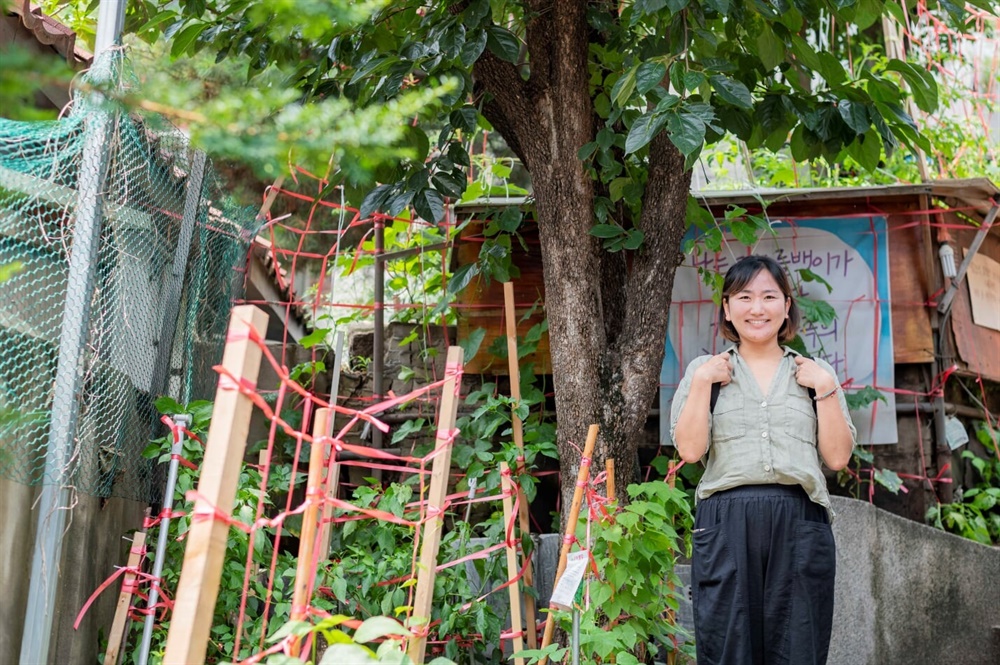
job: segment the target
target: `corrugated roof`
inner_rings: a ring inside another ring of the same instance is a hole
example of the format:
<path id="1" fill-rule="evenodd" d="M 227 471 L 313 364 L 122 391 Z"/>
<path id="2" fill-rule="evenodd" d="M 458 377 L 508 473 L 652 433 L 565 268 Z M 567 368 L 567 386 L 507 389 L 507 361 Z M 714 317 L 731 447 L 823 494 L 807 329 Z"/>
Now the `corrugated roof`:
<path id="1" fill-rule="evenodd" d="M 974 208 L 983 216 L 994 206 L 1000 204 L 1000 188 L 986 177 L 978 178 L 939 180 L 926 183 L 870 186 L 818 188 L 697 191 L 692 193 L 701 202 L 709 206 L 733 204 L 744 204 L 782 202 L 802 202 L 824 200 L 873 199 L 918 195 L 927 195 L 946 201 L 952 207 Z M 530 197 L 496 197 L 455 204 L 456 212 L 474 212 L 488 208 L 524 205 L 531 201 Z"/>

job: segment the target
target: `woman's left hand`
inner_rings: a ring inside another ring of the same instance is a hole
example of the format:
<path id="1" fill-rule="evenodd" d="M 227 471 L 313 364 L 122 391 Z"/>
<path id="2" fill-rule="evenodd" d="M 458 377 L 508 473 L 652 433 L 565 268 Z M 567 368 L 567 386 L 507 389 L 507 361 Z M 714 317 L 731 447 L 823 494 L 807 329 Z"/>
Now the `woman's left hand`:
<path id="1" fill-rule="evenodd" d="M 805 358 L 801 356 L 795 356 L 796 365 L 795 374 L 795 378 L 798 384 L 808 388 L 812 388 L 817 394 L 823 394 L 836 388 L 837 383 L 835 378 L 828 372 L 818 365 L 814 360 Z"/>

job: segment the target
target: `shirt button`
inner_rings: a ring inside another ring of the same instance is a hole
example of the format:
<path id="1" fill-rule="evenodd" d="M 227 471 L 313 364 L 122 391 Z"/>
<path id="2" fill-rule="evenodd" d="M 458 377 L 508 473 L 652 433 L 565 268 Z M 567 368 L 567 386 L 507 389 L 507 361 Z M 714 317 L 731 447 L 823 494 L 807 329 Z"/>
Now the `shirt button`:
<path id="1" fill-rule="evenodd" d="M 765 408 L 767 406 L 767 402 L 765 401 L 763 401 L 760 406 L 763 408 Z"/>
<path id="2" fill-rule="evenodd" d="M 762 437 L 765 438 L 769 437 L 768 436 L 768 434 L 766 431 L 762 433 Z"/>
<path id="3" fill-rule="evenodd" d="M 765 471 L 770 472 L 771 470 L 771 466 L 769 465 L 765 465 L 764 468 Z"/>

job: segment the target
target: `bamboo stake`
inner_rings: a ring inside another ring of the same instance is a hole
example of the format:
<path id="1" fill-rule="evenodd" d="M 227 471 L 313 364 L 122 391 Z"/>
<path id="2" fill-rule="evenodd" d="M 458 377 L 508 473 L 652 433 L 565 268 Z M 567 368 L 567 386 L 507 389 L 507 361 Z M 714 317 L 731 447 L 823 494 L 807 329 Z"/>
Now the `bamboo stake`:
<path id="1" fill-rule="evenodd" d="M 184 560 L 163 661 L 164 665 L 199 665 L 204 662 L 227 544 L 229 524 L 215 517 L 217 513 L 231 514 L 254 403 L 237 388 L 240 383 L 256 384 L 262 352 L 257 343 L 250 339 L 251 328 L 263 339 L 268 316 L 256 307 L 246 305 L 233 308 L 222 365 L 229 375 L 220 375 L 195 504 L 191 514 L 205 517 L 193 519 L 189 530 Z"/>
<path id="2" fill-rule="evenodd" d="M 615 473 L 615 460 L 612 458 L 608 458 L 605 463 L 606 467 L 607 489 L 607 497 L 610 501 L 614 501 L 616 498 Z"/>
<path id="3" fill-rule="evenodd" d="M 521 399 L 519 361 L 516 334 L 515 306 L 512 282 L 504 282 L 505 312 L 509 373 L 511 387 L 511 396 L 518 405 Z M 526 620 L 528 649 L 537 649 L 536 620 L 536 609 L 534 596 L 524 592 L 523 597 Z M 518 512 L 520 536 L 522 540 L 531 534 L 528 502 L 518 481 L 516 485 L 519 499 L 519 507 Z M 512 412 L 512 421 L 513 439 L 521 454 L 516 469 L 519 479 L 524 472 L 523 452 L 524 448 L 522 420 Z M 522 565 L 524 569 L 523 581 L 525 589 L 534 587 L 532 559 L 524 553 L 522 547 Z"/>
<path id="4" fill-rule="evenodd" d="M 132 572 L 125 572 L 116 610 L 109 636 L 104 663 L 108 665 L 117 665 L 120 650 L 122 646 L 129 609 L 135 586 L 136 574 Z M 134 535 L 127 563 L 129 571 L 137 569 L 143 556 L 146 533 L 138 530 Z"/>
<path id="5" fill-rule="evenodd" d="M 585 446 L 582 456 L 577 481 L 565 531 L 553 587 L 555 589 L 565 569 L 567 559 L 576 531 L 576 526 L 584 493 L 584 488 L 589 479 L 590 471 L 590 461 L 596 442 L 599 430 L 599 425 L 592 424 L 589 429 Z M 551 644 L 555 626 L 553 608 L 550 603 L 550 611 L 547 615 L 541 648 L 544 649 Z M 539 665 L 546 665 L 548 658 L 543 656 L 539 661 Z"/>
<path id="6" fill-rule="evenodd" d="M 522 651 L 524 647 L 521 635 L 522 630 L 521 597 L 517 582 L 508 586 L 511 612 L 512 646 L 513 654 Z M 501 462 L 500 467 L 503 496 L 502 501 L 505 526 L 513 521 L 513 508 L 511 496 L 512 483 L 509 474 L 509 467 L 505 462 Z M 508 581 L 516 579 L 518 572 L 516 546 L 508 542 L 506 550 Z M 524 657 L 514 657 L 515 665 L 524 665 Z"/>
<path id="7" fill-rule="evenodd" d="M 323 496 L 322 479 L 324 468 L 324 445 L 330 409 L 322 408 L 316 410 L 312 429 L 313 439 L 310 454 L 306 493 L 307 504 L 302 516 L 296 574 L 290 618 L 293 621 L 303 621 L 306 616 L 306 608 L 310 596 L 309 589 L 314 568 L 313 554 L 317 544 L 317 519 L 319 512 L 317 501 Z M 295 637 L 290 646 L 290 657 L 298 658 L 301 648 L 301 640 Z"/>
<path id="8" fill-rule="evenodd" d="M 453 430 L 456 421 L 460 383 L 459 375 L 463 362 L 463 350 L 459 347 L 449 347 L 446 359 L 446 379 L 443 383 L 436 435 L 436 454 L 433 460 L 428 501 L 429 518 L 424 525 L 414 606 L 411 616 L 411 628 L 419 628 L 419 633 L 409 640 L 407 653 L 415 665 L 422 665 L 426 648 L 427 635 L 426 631 L 430 623 L 435 573 L 443 523 L 443 513 L 451 462 Z"/>

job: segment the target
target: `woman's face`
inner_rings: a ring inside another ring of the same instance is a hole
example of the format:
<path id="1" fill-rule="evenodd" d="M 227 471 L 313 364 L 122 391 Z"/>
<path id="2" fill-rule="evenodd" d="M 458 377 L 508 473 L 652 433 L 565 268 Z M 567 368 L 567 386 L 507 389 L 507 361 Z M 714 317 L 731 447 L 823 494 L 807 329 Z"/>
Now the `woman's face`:
<path id="1" fill-rule="evenodd" d="M 731 294 L 723 303 L 726 318 L 734 327 L 739 335 L 741 343 L 746 342 L 757 344 L 775 341 L 789 310 L 791 301 L 784 296 L 778 284 L 769 271 L 762 269 L 754 277 L 742 290 Z"/>

